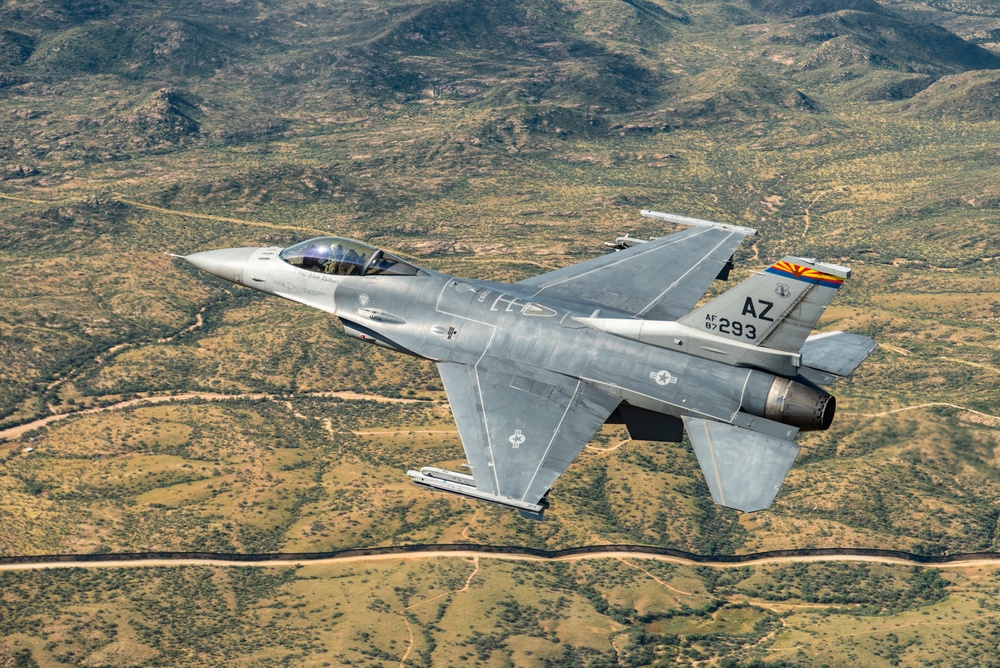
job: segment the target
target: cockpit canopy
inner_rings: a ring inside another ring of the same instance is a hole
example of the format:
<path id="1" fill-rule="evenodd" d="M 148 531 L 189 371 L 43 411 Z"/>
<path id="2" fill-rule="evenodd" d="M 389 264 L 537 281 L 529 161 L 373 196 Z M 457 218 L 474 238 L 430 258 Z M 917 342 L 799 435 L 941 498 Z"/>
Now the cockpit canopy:
<path id="1" fill-rule="evenodd" d="M 364 243 L 353 240 L 335 237 L 317 237 L 286 248 L 279 253 L 280 258 L 291 265 L 315 272 L 336 275 L 368 276 L 377 275 L 387 275 L 408 276 L 418 274 L 419 268 L 394 255 Z"/>

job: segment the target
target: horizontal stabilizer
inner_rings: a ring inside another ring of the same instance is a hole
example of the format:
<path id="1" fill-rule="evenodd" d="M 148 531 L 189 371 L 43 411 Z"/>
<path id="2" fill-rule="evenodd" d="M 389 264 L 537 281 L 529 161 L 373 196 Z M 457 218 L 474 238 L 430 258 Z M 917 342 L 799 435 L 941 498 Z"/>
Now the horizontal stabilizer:
<path id="1" fill-rule="evenodd" d="M 839 331 L 834 331 L 811 336 L 806 340 L 801 349 L 801 373 L 811 380 L 827 385 L 838 377 L 849 377 L 871 353 L 877 345 L 871 338 L 858 334 Z"/>
<path id="2" fill-rule="evenodd" d="M 713 498 L 717 504 L 747 512 L 763 510 L 770 506 L 801 448 L 795 442 L 723 423 L 684 416 L 684 423 Z"/>

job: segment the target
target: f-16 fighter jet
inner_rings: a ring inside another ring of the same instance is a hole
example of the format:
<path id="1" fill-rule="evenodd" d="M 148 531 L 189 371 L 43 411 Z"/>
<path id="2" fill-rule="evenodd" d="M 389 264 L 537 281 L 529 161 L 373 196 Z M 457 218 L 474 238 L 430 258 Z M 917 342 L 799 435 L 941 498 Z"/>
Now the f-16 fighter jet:
<path id="1" fill-rule="evenodd" d="M 841 331 L 809 336 L 822 313 L 851 272 L 849 268 L 798 257 L 787 257 L 695 309 L 713 280 L 728 278 L 735 249 L 754 229 L 643 210 L 644 215 L 689 227 L 683 231 L 651 240 L 619 238 L 616 252 L 511 284 L 454 277 L 416 265 L 389 252 L 358 241 L 334 237 L 314 238 L 286 248 L 236 248 L 198 252 L 183 259 L 223 279 L 325 311 L 339 318 L 349 336 L 437 363 L 468 460 L 467 473 L 427 467 L 407 472 L 416 484 L 516 509 L 528 518 L 541 518 L 550 488 L 604 423 L 625 424 L 633 440 L 680 442 L 686 430 L 716 503 L 747 512 L 769 508 L 800 449 L 794 441 L 799 431 L 827 430 L 835 416 L 835 398 L 819 387 L 851 374 L 876 346 L 870 338 Z"/>

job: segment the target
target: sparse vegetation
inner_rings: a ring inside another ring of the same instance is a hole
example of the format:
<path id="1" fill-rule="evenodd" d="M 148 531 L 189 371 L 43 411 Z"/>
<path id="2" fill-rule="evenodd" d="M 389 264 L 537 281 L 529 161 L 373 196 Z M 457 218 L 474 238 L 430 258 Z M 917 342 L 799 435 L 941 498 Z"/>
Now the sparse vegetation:
<path id="1" fill-rule="evenodd" d="M 999 549 L 995 504 L 1000 488 L 998 217 L 1000 16 L 986 0 L 826 0 L 805 5 L 790 0 L 531 2 L 187 2 L 22 0 L 0 8 L 0 430 L 26 425 L 0 449 L 0 554 L 139 550 L 314 551 L 378 544 L 437 542 L 513 543 L 541 548 L 630 541 L 714 553 L 825 546 L 887 547 L 931 553 Z M 852 381 L 834 387 L 841 413 L 832 431 L 803 436 L 800 460 L 771 510 L 744 516 L 712 506 L 688 445 L 627 443 L 622 429 L 608 427 L 556 485 L 545 523 L 414 488 L 403 472 L 426 463 L 457 467 L 464 459 L 434 366 L 347 340 L 328 316 L 214 281 L 164 254 L 238 245 L 282 245 L 324 232 L 374 241 L 442 271 L 511 281 L 594 256 L 610 237 L 663 233 L 636 214 L 643 206 L 755 226 L 762 234 L 738 253 L 734 281 L 790 252 L 852 265 L 855 273 L 820 325 L 873 335 L 882 346 Z M 811 665 L 844 662 L 838 633 L 858 638 L 846 655 L 852 663 L 960 662 L 985 666 L 997 641 L 987 573 L 963 574 L 969 592 L 953 591 L 933 572 L 854 566 L 692 572 L 650 563 L 642 567 L 691 597 L 651 587 L 639 570 L 613 562 L 602 566 L 491 565 L 480 604 L 459 609 L 457 592 L 404 613 L 416 639 L 408 664 L 486 661 L 563 665 L 719 662 L 723 665 Z M 191 663 L 195 646 L 208 663 L 398 664 L 407 650 L 403 607 L 463 586 L 470 565 L 414 566 L 322 573 L 323 603 L 304 573 L 200 569 L 5 574 L 0 628 L 22 635 L 0 637 L 0 665 Z M 192 595 L 151 621 L 143 611 L 163 587 Z M 940 636 L 935 646 L 910 634 L 918 622 Z M 189 620 L 203 618 L 218 642 L 209 643 Z M 70 411 L 77 415 L 42 425 L 38 420 Z M 148 395 L 163 403 L 123 404 Z"/>
<path id="2" fill-rule="evenodd" d="M 10 636 L 0 647 L 0 659 L 44 664 L 199 665 L 397 665 L 404 656 L 414 665 L 462 665 L 500 662 L 529 666 L 669 665 L 707 660 L 722 665 L 781 666 L 838 662 L 846 651 L 863 665 L 915 665 L 922 661 L 989 664 L 1000 631 L 991 600 L 1000 594 L 995 576 L 987 569 L 938 570 L 858 564 L 801 564 L 723 569 L 681 567 L 650 560 L 596 560 L 538 565 L 497 560 L 450 558 L 305 566 L 294 569 L 192 566 L 0 572 L 5 604 L 0 609 L 0 624 Z"/>

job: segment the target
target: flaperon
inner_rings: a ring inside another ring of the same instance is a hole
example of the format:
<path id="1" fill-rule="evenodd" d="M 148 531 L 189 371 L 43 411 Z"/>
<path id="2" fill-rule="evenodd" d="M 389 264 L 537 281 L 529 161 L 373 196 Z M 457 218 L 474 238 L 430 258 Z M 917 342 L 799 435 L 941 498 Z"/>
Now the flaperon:
<path id="1" fill-rule="evenodd" d="M 851 374 L 876 345 L 869 337 L 839 331 L 809 336 L 823 311 L 850 272 L 849 268 L 790 256 L 695 309 L 713 279 L 727 279 L 736 247 L 757 230 L 644 210 L 644 215 L 692 228 L 648 242 L 625 236 L 613 245 L 621 251 L 512 284 L 458 278 L 427 269 L 364 243 L 336 237 L 319 237 L 285 248 L 236 248 L 194 253 L 184 259 L 221 278 L 329 312 L 339 318 L 350 336 L 437 363 L 462 438 L 470 474 L 429 467 L 408 474 L 418 484 L 518 509 L 525 516 L 538 518 L 546 507 L 549 488 L 605 422 L 625 423 L 633 439 L 679 442 L 686 429 L 716 503 L 748 512 L 769 507 L 800 449 L 794 440 L 799 431 L 828 429 L 834 417 L 835 398 L 819 387 Z"/>

